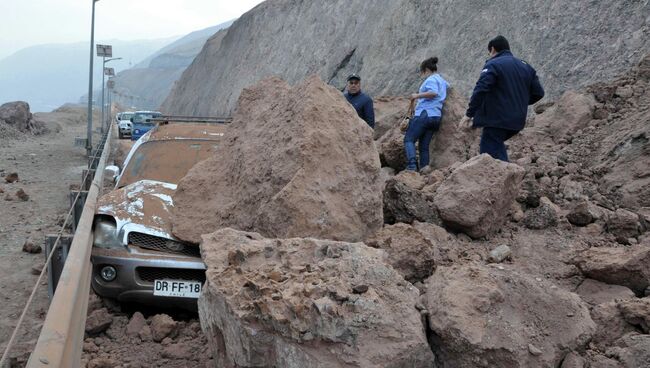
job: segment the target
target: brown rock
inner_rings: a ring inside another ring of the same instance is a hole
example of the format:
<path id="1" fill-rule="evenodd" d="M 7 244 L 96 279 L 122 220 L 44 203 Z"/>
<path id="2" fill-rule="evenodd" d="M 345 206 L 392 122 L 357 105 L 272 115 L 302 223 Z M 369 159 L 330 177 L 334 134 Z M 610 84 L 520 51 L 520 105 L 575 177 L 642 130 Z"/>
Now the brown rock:
<path id="1" fill-rule="evenodd" d="M 441 222 L 436 208 L 433 202 L 434 196 L 432 193 L 416 189 L 402 181 L 406 178 L 402 175 L 393 177 L 386 182 L 383 193 L 383 204 L 384 222 L 390 224 L 399 222 L 408 223 L 415 221 L 434 223 L 440 224 Z"/>
<path id="2" fill-rule="evenodd" d="M 619 209 L 612 215 L 608 217 L 607 224 L 607 231 L 615 236 L 617 240 L 621 239 L 626 240 L 638 236 L 640 233 L 640 228 L 639 217 L 636 213 L 623 209 Z"/>
<path id="3" fill-rule="evenodd" d="M 111 358 L 103 357 L 100 357 L 92 359 L 88 362 L 87 368 L 114 368 L 119 366 L 121 364 L 116 360 Z"/>
<path id="4" fill-rule="evenodd" d="M 405 184 L 409 187 L 416 190 L 421 190 L 427 183 L 426 178 L 418 172 L 412 171 L 403 171 L 395 176 L 395 180 L 396 179 Z"/>
<path id="5" fill-rule="evenodd" d="M 540 129 L 553 138 L 557 142 L 566 135 L 570 135 L 586 127 L 591 120 L 595 108 L 596 102 L 593 96 L 589 94 L 584 94 L 573 91 L 566 91 L 559 99 L 556 104 L 548 108 L 541 114 L 534 116 L 533 125 L 536 129 Z"/>
<path id="6" fill-rule="evenodd" d="M 180 183 L 174 195 L 173 233 L 181 239 L 200 242 L 200 235 L 225 227 L 257 231 L 267 236 L 278 237 L 312 237 L 351 241 L 359 241 L 378 230 L 383 225 L 379 158 L 372 139 L 372 131 L 337 90 L 313 76 L 293 88 L 277 78 L 266 79 L 242 92 L 233 121 L 229 128 L 227 141 L 218 147 L 212 157 L 196 165 Z"/>
<path id="7" fill-rule="evenodd" d="M 633 291 L 626 287 L 618 285 L 611 285 L 590 279 L 585 279 L 580 285 L 576 291 L 577 294 L 586 302 L 592 305 L 596 305 L 613 301 L 620 299 L 627 299 L 635 296 Z"/>
<path id="8" fill-rule="evenodd" d="M 497 367 L 515 367 L 558 366 L 565 355 L 570 351 L 585 347 L 596 327 L 585 304 L 573 293 L 564 291 L 541 279 L 536 280 L 507 266 L 494 267 L 475 264 L 465 264 L 460 266 L 440 267 L 427 281 L 426 306 L 429 313 L 429 324 L 433 333 L 431 343 L 437 357 L 449 367 L 476 367 L 477 357 L 483 362 L 482 366 Z M 529 348 L 529 344 L 536 348 Z"/>
<path id="9" fill-rule="evenodd" d="M 12 201 L 13 199 L 13 197 L 11 195 L 7 194 L 6 194 L 4 198 L 5 201 Z"/>
<path id="10" fill-rule="evenodd" d="M 512 252 L 509 246 L 502 244 L 494 249 L 489 253 L 488 262 L 493 263 L 500 263 L 506 260 L 511 259 Z"/>
<path id="11" fill-rule="evenodd" d="M 638 299 L 634 298 L 618 301 L 617 306 L 626 322 L 637 327 L 646 334 L 650 333 L 650 297 Z"/>
<path id="12" fill-rule="evenodd" d="M 153 341 L 152 333 L 151 328 L 147 325 L 146 325 L 139 331 L 138 335 L 143 342 L 148 342 Z"/>
<path id="13" fill-rule="evenodd" d="M 545 197 L 541 197 L 539 207 L 528 210 L 525 214 L 524 221 L 525 226 L 530 229 L 543 229 L 557 225 L 559 220 L 560 210 L 558 206 L 554 204 L 551 200 Z"/>
<path id="14" fill-rule="evenodd" d="M 90 335 L 96 335 L 108 329 L 113 322 L 113 318 L 106 308 L 101 308 L 90 313 L 87 318 L 86 321 L 85 331 Z"/>
<path id="15" fill-rule="evenodd" d="M 564 359 L 560 368 L 584 368 L 586 364 L 586 360 L 576 353 L 574 352 L 570 352 Z"/>
<path id="16" fill-rule="evenodd" d="M 636 294 L 641 295 L 650 284 L 650 246 L 644 245 L 639 245 L 630 247 L 600 247 L 588 249 L 579 253 L 571 262 L 577 266 L 585 276 L 608 284 L 621 285 L 625 286 L 633 290 Z"/>
<path id="17" fill-rule="evenodd" d="M 175 344 L 171 344 L 165 347 L 162 352 L 162 357 L 170 359 L 187 360 L 191 358 L 193 354 L 191 347 L 186 344 L 182 343 Z"/>
<path id="18" fill-rule="evenodd" d="M 23 201 L 28 201 L 30 197 L 29 196 L 23 189 L 19 189 L 16 193 L 16 197 Z"/>
<path id="19" fill-rule="evenodd" d="M 31 270 L 30 270 L 32 275 L 40 275 L 41 271 L 42 272 L 44 265 L 45 264 L 40 263 L 39 264 L 32 266 Z"/>
<path id="20" fill-rule="evenodd" d="M 461 231 L 474 238 L 479 238 L 497 230 L 505 221 L 508 211 L 515 199 L 525 173 L 524 169 L 517 165 L 497 160 L 486 154 L 482 154 L 471 159 L 463 164 L 455 170 L 442 182 L 435 195 L 434 202 L 437 207 L 441 218 L 446 226 L 455 230 Z"/>
<path id="21" fill-rule="evenodd" d="M 446 247 L 453 247 L 450 236 L 444 229 L 432 224 L 415 222 L 415 226 L 402 223 L 386 226 L 376 235 L 366 241 L 367 245 L 385 250 L 388 256 L 388 262 L 411 283 L 424 280 L 434 272 L 437 259 L 443 262 L 443 252 Z"/>
<path id="22" fill-rule="evenodd" d="M 99 349 L 92 341 L 88 341 L 83 343 L 83 351 L 89 353 L 93 353 L 99 351 Z"/>
<path id="23" fill-rule="evenodd" d="M 42 252 L 42 248 L 39 244 L 35 244 L 29 239 L 27 239 L 24 243 L 22 249 L 23 252 L 34 254 L 40 253 Z"/>
<path id="24" fill-rule="evenodd" d="M 414 308 L 419 292 L 390 266 L 383 262 L 384 252 L 358 243 L 349 243 L 310 239 L 264 239 L 259 234 L 223 229 L 203 237 L 201 247 L 203 260 L 208 269 L 206 285 L 199 300 L 199 312 L 203 329 L 208 338 L 217 366 L 280 366 L 290 368 L 323 366 L 324 362 L 332 366 L 389 367 L 432 367 L 434 359 L 426 339 L 418 311 Z M 289 277 L 279 288 L 273 281 L 256 275 L 267 269 L 278 269 Z M 227 256 L 234 249 L 244 253 L 243 262 L 237 266 L 228 265 Z M 363 294 L 352 294 L 353 286 L 365 285 L 368 289 Z M 279 291 L 285 296 L 280 300 L 274 300 L 273 295 Z"/>
<path id="25" fill-rule="evenodd" d="M 4 178 L 7 183 L 13 183 L 19 180 L 19 178 L 18 174 L 14 172 L 14 173 L 7 174 Z"/>
<path id="26" fill-rule="evenodd" d="M 126 327 L 126 336 L 137 336 L 146 324 L 146 320 L 143 315 L 139 312 L 135 312 L 129 321 Z"/>
<path id="27" fill-rule="evenodd" d="M 615 346 L 611 347 L 606 350 L 606 355 L 614 358 L 625 368 L 633 368 L 648 367 L 650 362 L 650 335 L 646 334 L 640 334 L 633 332 L 624 336 L 615 342 Z M 598 368 L 592 364 L 591 367 Z"/>
<path id="28" fill-rule="evenodd" d="M 169 316 L 165 314 L 157 314 L 151 318 L 150 328 L 153 341 L 158 342 L 169 336 L 173 337 L 177 332 L 177 323 Z"/>
<path id="29" fill-rule="evenodd" d="M 567 220 L 574 225 L 579 226 L 585 226 L 591 223 L 596 220 L 602 216 L 601 211 L 599 211 L 598 207 L 585 200 L 584 200 L 577 203 L 567 215 Z"/>

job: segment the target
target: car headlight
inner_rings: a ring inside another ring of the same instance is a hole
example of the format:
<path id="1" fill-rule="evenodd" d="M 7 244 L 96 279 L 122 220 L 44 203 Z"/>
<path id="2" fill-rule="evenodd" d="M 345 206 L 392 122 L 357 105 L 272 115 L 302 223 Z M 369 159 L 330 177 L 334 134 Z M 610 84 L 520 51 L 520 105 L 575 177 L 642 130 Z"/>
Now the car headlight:
<path id="1" fill-rule="evenodd" d="M 97 247 L 104 248 L 122 248 L 123 246 L 120 241 L 118 237 L 117 229 L 115 220 L 108 218 L 104 217 L 100 217 L 95 220 L 94 233 L 94 241 L 93 245 Z"/>

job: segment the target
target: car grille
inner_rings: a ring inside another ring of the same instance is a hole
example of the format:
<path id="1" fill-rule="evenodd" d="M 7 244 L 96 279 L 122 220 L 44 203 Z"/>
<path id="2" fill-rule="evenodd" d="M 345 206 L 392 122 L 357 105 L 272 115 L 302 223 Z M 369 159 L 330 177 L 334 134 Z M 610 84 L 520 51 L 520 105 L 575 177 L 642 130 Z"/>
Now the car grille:
<path id="1" fill-rule="evenodd" d="M 202 283 L 206 281 L 205 270 L 185 269 L 164 268 L 152 267 L 137 267 L 136 272 L 140 280 L 153 283 L 156 280 L 168 279 L 177 280 L 199 281 Z"/>
<path id="2" fill-rule="evenodd" d="M 190 244 L 142 233 L 134 232 L 130 232 L 128 238 L 129 244 L 131 244 L 143 248 L 158 251 L 195 257 L 200 257 L 200 248 L 196 245 Z"/>

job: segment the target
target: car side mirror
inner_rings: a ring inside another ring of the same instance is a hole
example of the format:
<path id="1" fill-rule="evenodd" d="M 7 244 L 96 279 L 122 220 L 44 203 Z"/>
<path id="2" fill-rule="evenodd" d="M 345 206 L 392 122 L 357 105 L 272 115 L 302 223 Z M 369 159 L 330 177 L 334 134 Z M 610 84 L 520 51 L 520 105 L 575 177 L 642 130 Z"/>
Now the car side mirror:
<path id="1" fill-rule="evenodd" d="M 134 121 L 134 119 L 132 118 L 130 118 L 130 122 L 133 123 Z"/>
<path id="2" fill-rule="evenodd" d="M 110 180 L 114 184 L 119 175 L 120 170 L 118 166 L 112 165 L 110 165 L 105 167 L 104 172 L 104 180 Z"/>

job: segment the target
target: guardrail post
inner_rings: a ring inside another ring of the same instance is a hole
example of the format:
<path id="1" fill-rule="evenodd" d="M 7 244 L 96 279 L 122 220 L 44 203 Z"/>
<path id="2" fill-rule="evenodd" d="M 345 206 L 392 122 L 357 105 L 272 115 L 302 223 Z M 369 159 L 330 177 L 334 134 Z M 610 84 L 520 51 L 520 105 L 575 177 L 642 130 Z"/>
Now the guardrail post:
<path id="1" fill-rule="evenodd" d="M 51 299 L 55 291 L 70 247 L 72 243 L 73 235 L 62 235 L 59 241 L 59 245 L 55 251 L 56 253 L 51 260 L 51 264 L 47 265 L 48 283 L 48 297 Z M 46 235 L 45 259 L 47 259 L 52 250 L 57 239 L 57 235 L 51 235 Z"/>
<path id="2" fill-rule="evenodd" d="M 82 190 L 86 191 L 90 189 L 90 186 L 93 180 L 96 170 L 94 169 L 90 170 L 86 169 L 82 169 L 82 181 L 81 190 Z"/>
<path id="3" fill-rule="evenodd" d="M 75 232 L 79 222 L 86 200 L 89 191 L 83 190 L 80 191 L 72 190 L 70 192 L 70 202 L 73 209 L 72 215 L 73 217 L 72 227 L 72 231 Z M 79 195 L 78 200 L 77 197 L 77 192 Z M 75 198 L 77 201 L 75 203 Z"/>

